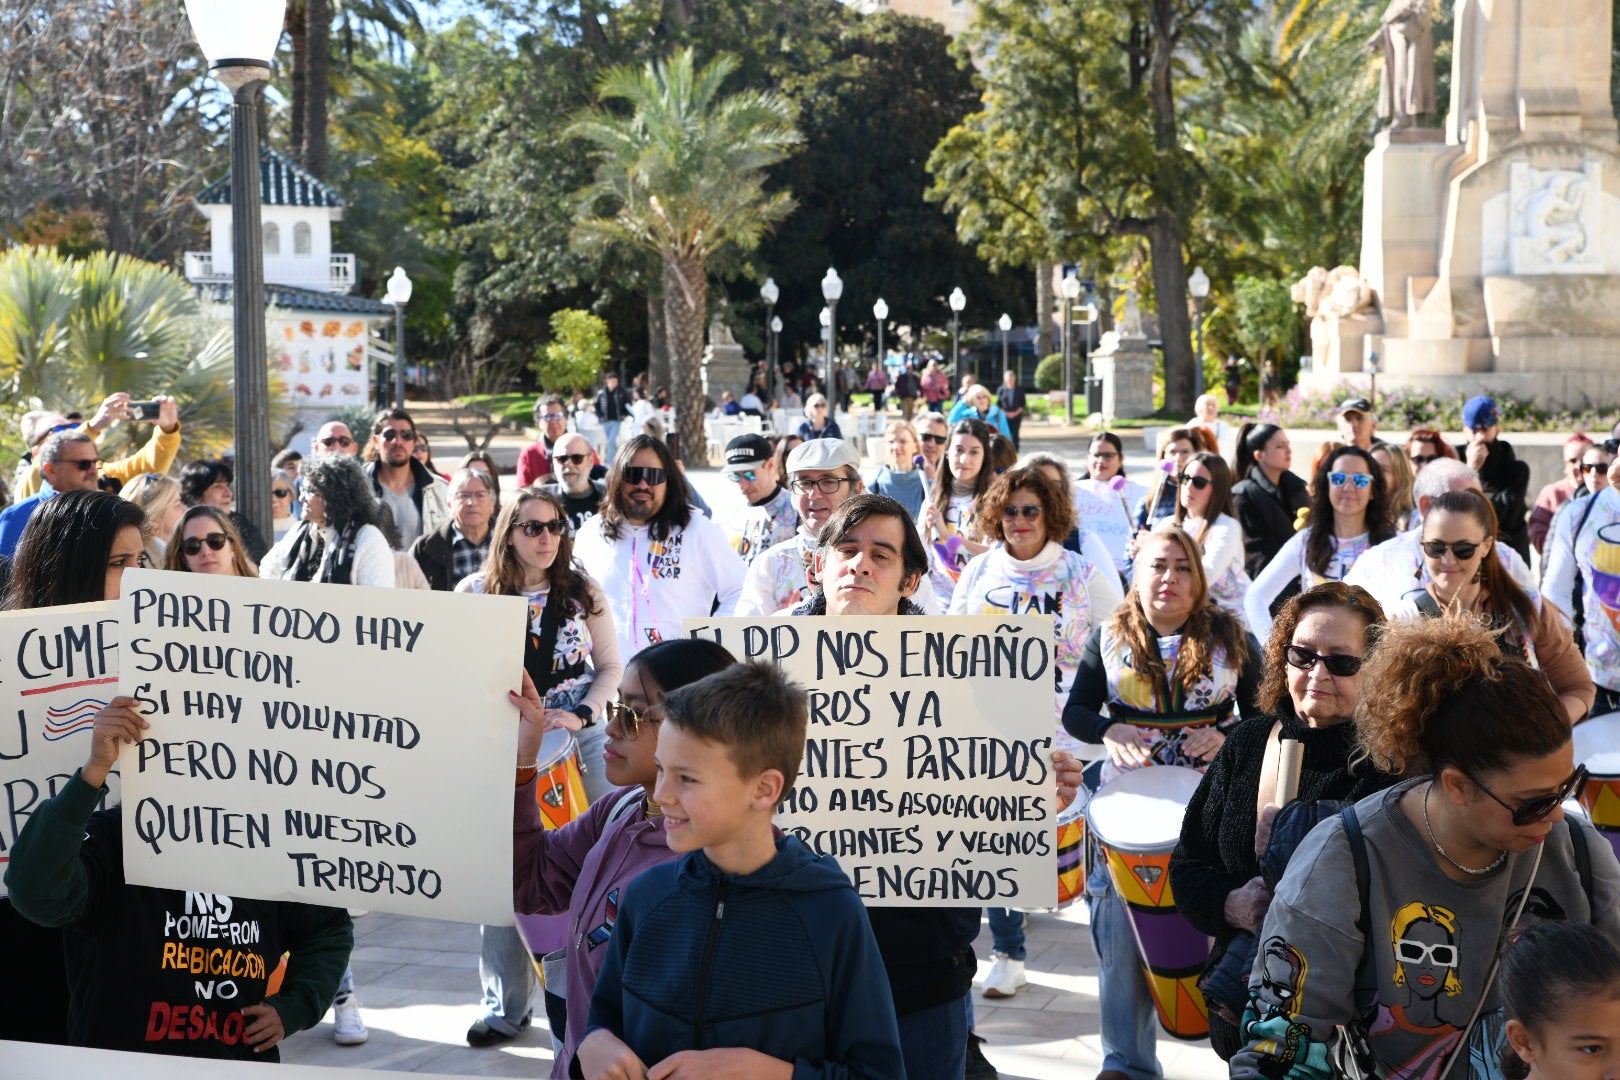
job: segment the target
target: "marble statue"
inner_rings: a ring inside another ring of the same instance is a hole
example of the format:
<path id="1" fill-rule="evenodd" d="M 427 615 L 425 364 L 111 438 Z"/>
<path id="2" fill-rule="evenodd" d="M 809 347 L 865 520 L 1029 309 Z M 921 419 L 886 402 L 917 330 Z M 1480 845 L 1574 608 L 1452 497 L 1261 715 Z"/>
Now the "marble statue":
<path id="1" fill-rule="evenodd" d="M 733 333 L 721 314 L 716 313 L 710 324 L 708 337 L 710 345 L 737 345 Z"/>
<path id="2" fill-rule="evenodd" d="M 1368 51 L 1383 53 L 1385 61 L 1379 100 L 1379 117 L 1390 120 L 1390 130 L 1399 131 L 1422 126 L 1427 117 L 1436 111 L 1434 44 L 1430 0 L 1390 0 L 1381 21 L 1380 29 L 1368 41 Z"/>
<path id="3" fill-rule="evenodd" d="M 1541 170 L 1517 161 L 1510 169 L 1510 200 L 1511 271 L 1518 275 L 1601 272 L 1603 259 L 1597 248 L 1601 241 L 1601 165 L 1591 161 L 1580 170 L 1561 169 Z"/>

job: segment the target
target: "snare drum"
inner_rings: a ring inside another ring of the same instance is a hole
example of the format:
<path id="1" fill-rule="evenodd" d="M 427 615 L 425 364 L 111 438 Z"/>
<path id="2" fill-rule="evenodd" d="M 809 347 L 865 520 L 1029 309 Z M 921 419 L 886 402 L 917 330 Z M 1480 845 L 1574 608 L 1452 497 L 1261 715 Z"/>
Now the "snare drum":
<path id="1" fill-rule="evenodd" d="M 556 829 L 572 821 L 584 812 L 588 804 L 584 788 L 578 746 L 572 734 L 561 728 L 544 734 L 538 757 L 536 799 L 544 828 Z"/>
<path id="2" fill-rule="evenodd" d="M 1085 857 L 1086 811 L 1090 792 L 1081 786 L 1073 803 L 1056 818 L 1056 840 L 1058 887 L 1058 908 L 1065 908 L 1084 895 L 1086 861 Z"/>
<path id="3" fill-rule="evenodd" d="M 1175 910 L 1169 875 L 1170 858 L 1179 838 L 1185 810 L 1203 777 L 1197 770 L 1175 766 L 1152 766 L 1124 773 L 1103 786 L 1090 801 L 1086 814 L 1091 837 L 1105 858 L 1112 881 L 1131 923 L 1146 979 L 1165 1031 L 1178 1038 L 1197 1039 L 1208 1035 L 1208 1009 L 1197 981 L 1210 955 L 1213 940 L 1196 930 Z"/>
<path id="4" fill-rule="evenodd" d="M 1573 728 L 1574 757 L 1577 763 L 1586 765 L 1589 775 L 1581 800 L 1597 830 L 1605 836 L 1620 856 L 1620 713 L 1611 713 L 1587 719 Z"/>

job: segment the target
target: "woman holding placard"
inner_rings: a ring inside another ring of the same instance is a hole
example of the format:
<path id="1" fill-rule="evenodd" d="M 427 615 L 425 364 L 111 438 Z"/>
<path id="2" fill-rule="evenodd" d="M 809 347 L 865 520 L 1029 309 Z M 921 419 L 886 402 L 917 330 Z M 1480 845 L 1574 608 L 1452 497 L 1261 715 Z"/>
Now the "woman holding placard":
<path id="1" fill-rule="evenodd" d="M 595 721 L 619 687 L 623 670 L 611 615 L 599 585 L 573 562 L 573 540 L 565 507 L 554 488 L 525 487 L 503 509 L 492 533 L 490 551 L 482 573 L 470 575 L 457 586 L 456 592 L 525 597 L 530 608 L 524 659 L 525 674 L 535 688 L 543 730 L 568 732 L 553 739 L 565 756 L 572 747 L 578 755 L 586 799 L 593 801 L 610 790 L 611 781 L 604 776 L 604 736 Z M 514 1037 L 528 1027 L 535 984 L 530 951 L 516 927 L 481 926 L 480 968 L 485 1014 L 466 1033 L 472 1046 L 491 1046 Z M 539 741 L 534 746 L 520 747 L 520 761 L 531 768 L 539 764 Z M 584 806 L 571 806 L 559 821 L 584 810 Z"/>
<path id="2" fill-rule="evenodd" d="M 532 765 L 518 768 L 514 803 L 514 905 L 520 913 L 569 915 L 569 947 L 566 962 L 566 1013 L 573 1018 L 552 1035 L 562 1043 L 550 1076 L 564 1077 L 585 1030 L 584 1023 L 611 930 L 620 889 L 642 871 L 675 858 L 665 839 L 662 814 L 650 795 L 659 776 L 655 756 L 665 694 L 734 664 L 732 654 L 710 640 L 677 638 L 652 645 L 638 653 L 626 667 L 617 700 L 608 706 L 604 756 L 606 781 L 617 789 L 598 801 L 583 816 L 551 832 L 543 827 L 536 803 L 536 771 Z M 523 693 L 511 695 L 520 712 L 519 761 L 534 761 L 549 723 L 540 692 L 526 672 Z"/>
<path id="3" fill-rule="evenodd" d="M 227 515 L 213 506 L 197 505 L 185 511 L 166 550 L 165 570 L 245 577 L 258 577 L 258 571 L 248 557 L 239 534 Z"/>
<path id="4" fill-rule="evenodd" d="M 1290 793 L 1299 800 L 1356 800 L 1395 782 L 1366 763 L 1352 767 L 1354 714 L 1362 693 L 1361 666 L 1374 647 L 1384 614 L 1374 597 L 1360 588 L 1329 581 L 1291 599 L 1280 612 L 1266 646 L 1259 704 L 1266 713 L 1246 719 L 1231 731 L 1188 806 L 1169 871 L 1177 907 L 1195 928 L 1216 940 L 1205 974 L 1231 975 L 1233 988 L 1242 988 L 1254 961 L 1256 940 L 1270 897 L 1259 863 L 1272 818 L 1265 808 L 1285 805 Z M 1238 1022 L 1244 1003 L 1212 992 L 1214 982 L 1205 983 L 1212 1047 L 1226 1061 L 1241 1047 Z M 1280 779 L 1283 748 L 1293 742 L 1300 750 L 1297 775 Z M 1244 947 L 1234 945 L 1245 934 Z"/>

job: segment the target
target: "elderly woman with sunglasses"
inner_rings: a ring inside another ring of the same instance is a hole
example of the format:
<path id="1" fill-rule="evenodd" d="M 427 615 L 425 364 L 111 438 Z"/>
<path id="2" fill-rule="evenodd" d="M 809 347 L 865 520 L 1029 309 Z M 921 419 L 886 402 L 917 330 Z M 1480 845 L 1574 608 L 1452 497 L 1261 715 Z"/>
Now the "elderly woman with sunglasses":
<path id="1" fill-rule="evenodd" d="M 620 889 L 644 870 L 676 858 L 665 840 L 663 816 L 652 795 L 658 776 L 656 753 L 665 694 L 732 665 L 736 660 L 718 644 L 702 639 L 677 638 L 648 646 L 626 665 L 617 700 L 608 706 L 604 774 L 615 790 L 595 802 L 583 816 L 555 831 L 546 831 L 538 813 L 533 771 L 519 768 L 514 799 L 513 889 L 516 912 L 569 916 L 566 992 L 567 1024 L 555 1035 L 563 1042 L 550 1075 L 564 1078 L 584 1032 L 590 1001 L 612 928 Z M 546 712 L 535 684 L 526 674 L 523 693 L 511 695 L 520 712 L 519 761 L 534 760 L 547 726 Z"/>
<path id="2" fill-rule="evenodd" d="M 1499 633 L 1499 645 L 1543 672 L 1572 724 L 1583 718 L 1592 707 L 1596 689 L 1570 630 L 1553 605 L 1544 603 L 1540 595 L 1522 588 L 1503 564 L 1496 544 L 1497 524 L 1493 505 L 1474 488 L 1443 493 L 1429 502 L 1420 533 L 1420 548 L 1428 582 L 1406 594 L 1391 611 L 1391 618 L 1439 617 L 1445 611 L 1462 610 L 1478 616 Z"/>
<path id="3" fill-rule="evenodd" d="M 1452 1077 L 1494 1076 L 1503 1032 L 1493 964 L 1503 932 L 1528 917 L 1593 924 L 1612 940 L 1620 940 L 1620 868 L 1612 848 L 1587 822 L 1563 814 L 1564 800 L 1578 794 L 1586 777 L 1575 764 L 1568 715 L 1541 673 L 1499 646 L 1491 629 L 1470 615 L 1392 623 L 1362 670 L 1363 689 L 1356 720 L 1357 750 L 1386 774 L 1414 777 L 1363 799 L 1313 830 L 1292 856 L 1264 918 L 1242 1031 L 1245 1047 L 1232 1058 L 1230 1075 L 1237 1080 L 1284 1075 L 1297 1079 L 1342 1075 L 1331 1063 L 1351 1049 L 1362 1064 L 1356 1075 L 1441 1077 L 1459 1054 Z"/>
<path id="4" fill-rule="evenodd" d="M 167 570 L 244 577 L 259 577 L 258 569 L 248 556 L 237 530 L 225 512 L 213 506 L 199 505 L 185 510 L 166 548 L 166 560 L 163 568 Z"/>

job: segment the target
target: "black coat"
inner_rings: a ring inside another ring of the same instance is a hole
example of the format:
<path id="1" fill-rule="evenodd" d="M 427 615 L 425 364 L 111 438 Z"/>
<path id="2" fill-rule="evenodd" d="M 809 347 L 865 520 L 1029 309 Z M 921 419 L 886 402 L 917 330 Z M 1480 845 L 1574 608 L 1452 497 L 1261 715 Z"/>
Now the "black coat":
<path id="1" fill-rule="evenodd" d="M 452 591 L 456 583 L 454 579 L 452 546 L 454 522 L 446 522 L 434 531 L 425 533 L 413 543 L 410 553 L 422 570 L 433 591 Z"/>
<path id="2" fill-rule="evenodd" d="M 1235 515 L 1242 529 L 1245 542 L 1245 568 L 1251 578 L 1256 577 L 1294 533 L 1297 512 L 1309 505 L 1310 497 L 1304 481 L 1294 473 L 1285 471 L 1276 485 L 1272 484 L 1262 469 L 1255 468 L 1233 487 Z"/>
<path id="3" fill-rule="evenodd" d="M 1530 475 L 1529 465 L 1518 460 L 1512 446 L 1501 438 L 1487 444 L 1487 458 L 1479 473 L 1484 492 L 1495 510 L 1498 521 L 1498 538 L 1516 551 L 1528 562 L 1529 554 L 1526 498 Z M 1468 446 L 1460 445 L 1456 447 L 1458 458 L 1466 462 Z"/>

